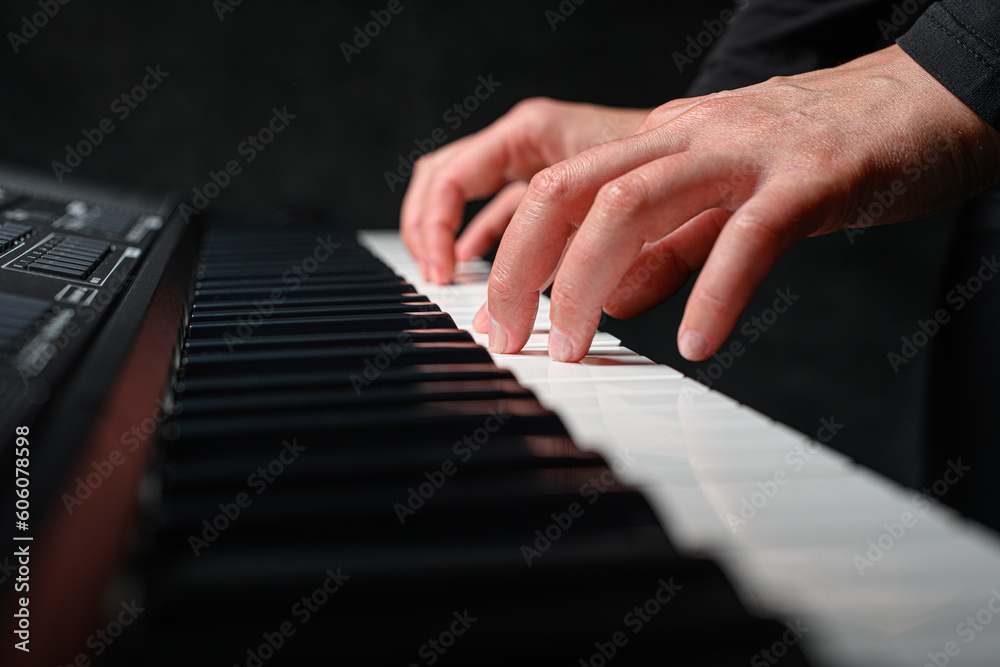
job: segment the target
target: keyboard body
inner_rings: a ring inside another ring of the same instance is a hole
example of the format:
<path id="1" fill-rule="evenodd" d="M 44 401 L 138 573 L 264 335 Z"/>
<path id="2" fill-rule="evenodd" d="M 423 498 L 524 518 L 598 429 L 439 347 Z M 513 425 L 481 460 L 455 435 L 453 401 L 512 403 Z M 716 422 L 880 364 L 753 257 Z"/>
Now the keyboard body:
<path id="1" fill-rule="evenodd" d="M 900 489 L 823 446 L 599 334 L 582 364 L 555 364 L 545 356 L 546 304 L 524 353 L 492 356 L 469 325 L 484 296 L 488 265 L 464 264 L 454 286 L 423 285 L 394 232 L 353 233 L 321 221 L 263 222 L 209 217 L 188 222 L 166 203 L 99 190 L 71 191 L 11 172 L 2 175 L 0 241 L 0 312 L 5 340 L 1 455 L 3 480 L 30 471 L 29 525 L 4 541 L 4 618 L 30 610 L 30 654 L 8 641 L 0 650 L 2 664 L 414 664 L 663 664 L 887 665 L 918 664 L 959 649 L 963 664 L 996 664 L 996 626 L 957 626 L 989 605 L 1000 575 L 1000 550 L 994 537 L 938 507 L 931 497 Z M 16 594 L 18 552 L 30 551 L 28 606 Z M 0 489 L 4 508 L 18 508 L 17 482 Z M 835 417 L 816 427 L 836 431 Z"/>

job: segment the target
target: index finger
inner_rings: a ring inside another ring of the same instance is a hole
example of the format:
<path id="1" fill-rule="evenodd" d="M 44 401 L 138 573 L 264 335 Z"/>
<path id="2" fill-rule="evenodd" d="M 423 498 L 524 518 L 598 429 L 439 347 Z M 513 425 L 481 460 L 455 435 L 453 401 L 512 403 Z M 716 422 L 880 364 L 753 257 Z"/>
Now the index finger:
<path id="1" fill-rule="evenodd" d="M 449 281 L 453 273 L 455 236 L 462 222 L 466 202 L 492 194 L 511 181 L 526 180 L 546 165 L 539 151 L 534 150 L 529 128 L 502 120 L 477 133 L 419 159 L 415 167 L 412 181 L 404 197 L 400 222 L 402 239 L 418 262 L 427 264 L 431 278 L 440 283 Z"/>
<path id="2" fill-rule="evenodd" d="M 668 133 L 654 131 L 599 145 L 538 173 L 534 178 L 500 244 L 489 281 L 488 299 L 490 315 L 490 349 L 497 353 L 516 352 L 523 347 L 531 331 L 540 292 L 545 287 L 556 268 L 570 236 L 585 218 L 600 188 L 609 181 L 649 161 L 676 152 L 681 148 L 681 140 Z"/>

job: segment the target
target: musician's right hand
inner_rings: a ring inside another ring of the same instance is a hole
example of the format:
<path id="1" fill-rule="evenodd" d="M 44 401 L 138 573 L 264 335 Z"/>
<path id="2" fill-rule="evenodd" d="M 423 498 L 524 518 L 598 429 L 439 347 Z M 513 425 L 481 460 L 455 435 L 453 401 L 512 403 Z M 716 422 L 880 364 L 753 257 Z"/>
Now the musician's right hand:
<path id="1" fill-rule="evenodd" d="M 425 279 L 444 284 L 452 280 L 455 262 L 481 255 L 490 249 L 502 235 L 519 203 L 530 179 L 535 173 L 600 143 L 630 136 L 647 117 L 649 110 L 623 109 L 534 98 L 515 105 L 509 112 L 487 128 L 423 156 L 416 162 L 411 182 L 404 198 L 401 214 L 401 237 L 418 264 Z M 496 193 L 495 197 L 471 220 L 456 242 L 456 234 L 461 225 L 466 202 Z"/>

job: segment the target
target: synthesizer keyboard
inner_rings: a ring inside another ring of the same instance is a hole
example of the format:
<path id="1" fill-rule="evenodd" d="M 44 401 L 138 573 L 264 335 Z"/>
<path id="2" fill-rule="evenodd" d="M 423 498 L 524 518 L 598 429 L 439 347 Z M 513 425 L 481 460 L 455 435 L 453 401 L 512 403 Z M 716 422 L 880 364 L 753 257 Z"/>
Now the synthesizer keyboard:
<path id="1" fill-rule="evenodd" d="M 587 357 L 579 364 L 554 363 L 546 356 L 548 303 L 543 296 L 535 331 L 522 354 L 492 356 L 499 367 L 507 369 L 546 406 L 559 414 L 576 444 L 608 460 L 628 462 L 617 475 L 646 496 L 680 552 L 709 553 L 726 569 L 744 599 L 766 613 L 810 629 L 801 637 L 807 655 L 819 665 L 919 666 L 953 664 L 983 666 L 1000 664 L 1000 544 L 994 532 L 966 520 L 937 502 L 966 470 L 959 458 L 950 462 L 933 485 L 920 491 L 903 488 L 853 462 L 817 440 L 837 437 L 836 415 L 818 415 L 816 438 L 809 438 L 624 347 L 610 334 L 598 333 Z M 367 231 L 361 241 L 455 318 L 458 327 L 471 331 L 473 317 L 486 298 L 487 264 L 477 261 L 464 266 L 454 285 L 443 287 L 424 282 L 396 232 Z M 474 340 L 486 346 L 486 335 L 474 333 Z"/>
<path id="2" fill-rule="evenodd" d="M 314 221 L 272 225 L 213 219 L 185 223 L 169 204 L 98 190 L 71 191 L 3 171 L 0 175 L 0 344 L 2 505 L 14 529 L 0 553 L 0 605 L 10 627 L 0 653 L 1 664 L 390 664 L 567 664 L 794 665 L 997 664 L 997 627 L 986 620 L 1000 594 L 1000 550 L 995 538 L 921 496 L 893 485 L 812 441 L 599 334 L 582 364 L 553 364 L 545 354 L 545 309 L 524 354 L 491 356 L 468 327 L 485 296 L 486 265 L 470 262 L 452 286 L 423 285 L 394 232 L 353 233 Z M 30 477 L 30 509 L 24 529 L 14 523 L 20 477 Z M 958 461 L 942 483 L 962 473 Z"/>
<path id="3" fill-rule="evenodd" d="M 615 476 L 627 464 L 578 449 L 558 419 L 446 314 L 342 229 L 310 222 L 275 225 L 154 214 L 4 183 L 11 244 L 3 260 L 1 326 L 8 332 L 2 371 L 6 379 L 3 507 L 21 511 L 4 551 L 5 583 L 3 664 L 207 665 L 444 664 L 626 664 L 741 665 L 777 647 L 788 665 L 807 665 L 792 629 L 750 611 L 713 560 L 678 553 L 645 498 Z"/>

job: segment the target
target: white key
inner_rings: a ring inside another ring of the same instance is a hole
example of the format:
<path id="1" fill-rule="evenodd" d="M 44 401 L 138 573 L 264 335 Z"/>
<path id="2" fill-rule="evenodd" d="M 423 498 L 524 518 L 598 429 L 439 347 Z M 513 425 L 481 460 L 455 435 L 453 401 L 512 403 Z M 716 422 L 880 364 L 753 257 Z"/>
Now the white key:
<path id="1" fill-rule="evenodd" d="M 599 333 L 581 364 L 557 363 L 546 357 L 549 305 L 543 297 L 534 331 L 521 355 L 492 355 L 499 367 L 508 369 L 563 421 L 578 447 L 603 455 L 623 482 L 640 489 L 678 549 L 707 554 L 719 560 L 748 604 L 786 617 L 790 627 L 804 627 L 803 648 L 818 665 L 921 666 L 942 655 L 959 667 L 996 667 L 1000 653 L 1000 542 L 995 534 L 963 521 L 952 512 L 853 463 L 848 458 L 668 368 L 628 350 L 611 336 Z M 487 263 L 477 262 L 459 266 L 456 286 L 425 285 L 395 232 L 365 232 L 361 239 L 467 330 L 486 297 Z M 485 334 L 473 335 L 483 345 Z"/>

